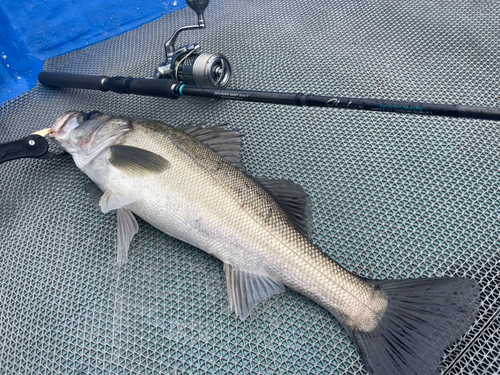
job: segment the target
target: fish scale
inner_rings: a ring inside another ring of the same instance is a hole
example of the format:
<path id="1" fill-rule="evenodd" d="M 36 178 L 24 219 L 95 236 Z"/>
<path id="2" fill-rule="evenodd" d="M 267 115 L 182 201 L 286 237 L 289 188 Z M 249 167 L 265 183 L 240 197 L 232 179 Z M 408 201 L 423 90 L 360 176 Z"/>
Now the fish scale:
<path id="1" fill-rule="evenodd" d="M 134 123 L 135 132 L 127 136 L 124 144 L 146 148 L 163 156 L 172 162 L 172 169 L 151 190 L 159 191 L 173 180 L 182 186 L 189 185 L 196 186 L 192 191 L 186 191 L 182 199 L 171 199 L 170 208 L 165 216 L 176 217 L 179 223 L 184 215 L 183 202 L 189 201 L 195 207 L 209 207 L 201 221 L 207 224 L 201 237 L 198 232 L 191 231 L 175 236 L 208 252 L 223 261 L 241 269 L 249 269 L 255 273 L 271 276 L 290 288 L 304 294 L 338 316 L 347 316 L 354 311 L 365 310 L 373 294 L 373 286 L 345 270 L 300 234 L 284 212 L 261 187 L 201 142 L 172 127 L 152 121 Z M 132 211 L 145 219 L 161 216 L 151 199 L 149 205 L 146 200 L 133 206 Z M 147 146 L 145 141 L 152 138 L 165 139 L 164 145 Z M 155 221 L 153 225 L 171 235 L 172 228 Z M 122 187 L 109 185 L 102 190 L 117 190 Z M 228 238 L 233 238 L 232 246 L 227 246 Z M 376 306 L 373 313 L 377 314 Z M 218 220 L 214 218 L 228 218 Z"/>

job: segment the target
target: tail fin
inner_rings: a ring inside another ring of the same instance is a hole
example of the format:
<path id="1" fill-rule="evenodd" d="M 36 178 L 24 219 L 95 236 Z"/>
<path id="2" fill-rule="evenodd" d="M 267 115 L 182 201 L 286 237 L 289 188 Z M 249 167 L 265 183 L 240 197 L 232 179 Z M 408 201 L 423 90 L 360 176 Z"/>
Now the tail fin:
<path id="1" fill-rule="evenodd" d="M 467 331 L 474 321 L 479 304 L 479 289 L 476 280 L 457 278 L 432 278 L 426 279 L 389 280 L 380 281 L 370 280 L 372 284 L 379 285 L 388 295 L 388 304 L 382 319 L 374 330 L 369 333 L 348 329 L 360 352 L 369 373 L 373 375 L 396 375 L 407 374 L 424 375 L 437 374 L 439 366 L 444 350 Z"/>

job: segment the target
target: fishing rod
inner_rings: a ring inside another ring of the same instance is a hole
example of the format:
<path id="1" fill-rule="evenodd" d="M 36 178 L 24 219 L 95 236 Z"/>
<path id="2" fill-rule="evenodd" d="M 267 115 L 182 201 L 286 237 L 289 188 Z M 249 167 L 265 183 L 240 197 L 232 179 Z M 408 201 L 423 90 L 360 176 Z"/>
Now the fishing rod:
<path id="1" fill-rule="evenodd" d="M 219 87 L 203 87 L 188 85 L 173 79 L 159 79 L 98 76 L 47 72 L 42 71 L 38 77 L 40 83 L 49 87 L 59 87 L 106 91 L 110 91 L 121 94 L 129 94 L 177 99 L 182 96 L 193 96 L 252 102 L 268 103 L 286 105 L 322 107 L 413 114 L 422 115 L 480 119 L 500 121 L 500 108 L 495 108 L 472 106 L 439 104 L 388 100 L 351 98 L 331 96 L 306 95 L 299 93 L 274 92 L 230 89 Z"/>
<path id="2" fill-rule="evenodd" d="M 229 60 L 222 53 L 202 53 L 200 45 L 195 43 L 176 48 L 175 43 L 180 33 L 185 31 L 206 28 L 204 12 L 209 4 L 209 0 L 186 0 L 187 4 L 197 15 L 198 24 L 180 27 L 164 45 L 165 62 L 156 68 L 153 79 L 143 78 L 98 76 L 48 72 L 41 72 L 38 77 L 40 83 L 49 87 L 59 87 L 106 91 L 111 91 L 116 93 L 163 97 L 174 99 L 184 96 L 192 96 L 286 105 L 322 107 L 425 115 L 495 120 L 500 121 L 500 109 L 474 106 L 453 105 L 371 99 L 365 99 L 330 96 L 306 95 L 299 93 L 291 93 L 227 89 L 233 73 Z"/>
<path id="3" fill-rule="evenodd" d="M 49 72 L 42 71 L 38 77 L 41 84 L 50 87 L 59 87 L 105 91 L 110 91 L 121 94 L 131 94 L 176 99 L 182 96 L 192 96 L 286 105 L 322 107 L 435 116 L 442 116 L 493 120 L 500 121 L 500 109 L 474 106 L 453 105 L 371 99 L 364 99 L 330 96 L 306 95 L 299 93 L 290 93 L 228 89 L 233 72 L 229 60 L 222 53 L 202 53 L 200 45 L 195 43 L 179 47 L 175 46 L 178 36 L 185 31 L 206 28 L 204 12 L 209 4 L 209 0 L 186 0 L 189 7 L 196 13 L 198 21 L 196 25 L 184 26 L 178 29 L 164 44 L 165 60 L 154 72 L 154 78 L 111 77 Z M 12 142 L 0 144 L 0 163 L 21 158 L 53 159 L 66 156 L 68 154 L 54 154 L 48 151 L 48 144 L 43 134 L 33 134 L 25 138 Z"/>

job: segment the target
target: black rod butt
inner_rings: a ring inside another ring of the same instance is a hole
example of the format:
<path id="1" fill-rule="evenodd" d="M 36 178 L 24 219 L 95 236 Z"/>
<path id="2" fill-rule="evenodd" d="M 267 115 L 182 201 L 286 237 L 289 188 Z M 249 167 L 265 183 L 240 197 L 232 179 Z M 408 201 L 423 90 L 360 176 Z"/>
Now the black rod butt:
<path id="1" fill-rule="evenodd" d="M 38 80 L 42 85 L 50 87 L 60 87 L 84 89 L 107 91 L 106 82 L 109 77 L 105 76 L 98 76 L 74 74 L 50 72 L 42 71 L 38 76 Z"/>

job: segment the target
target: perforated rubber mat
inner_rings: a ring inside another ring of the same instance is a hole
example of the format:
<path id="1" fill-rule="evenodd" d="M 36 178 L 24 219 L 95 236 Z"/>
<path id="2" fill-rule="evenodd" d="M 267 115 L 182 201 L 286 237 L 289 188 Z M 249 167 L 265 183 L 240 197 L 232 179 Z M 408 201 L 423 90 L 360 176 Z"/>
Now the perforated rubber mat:
<path id="1" fill-rule="evenodd" d="M 116 268 L 116 214 L 102 214 L 84 192 L 88 180 L 69 159 L 57 160 L 21 160 L 0 164 L 0 374 L 228 374 L 367 374 L 362 361 L 346 333 L 330 314 L 304 297 L 290 291 L 262 302 L 243 323 L 229 310 L 222 264 L 202 251 L 172 238 L 139 220 L 140 231 L 131 244 L 129 264 Z M 242 160 L 249 173 L 270 178 L 289 179 L 302 184 L 312 199 L 314 219 L 314 242 L 350 270 L 372 279 L 464 275 L 478 280 L 482 288 L 482 305 L 475 326 L 445 353 L 440 371 L 445 374 L 494 374 L 500 369 L 500 263 L 499 246 L 500 202 L 500 128 L 496 122 L 329 109 L 303 108 L 191 98 L 173 100 L 69 89 L 50 89 L 39 86 L 0 108 L 0 143 L 17 139 L 49 125 L 66 110 L 99 110 L 106 113 L 155 119 L 177 126 L 228 123 L 244 132 Z M 496 1 L 387 1 L 213 0 L 206 12 L 207 30 L 181 33 L 177 45 L 199 42 L 204 52 L 222 52 L 230 59 L 235 73 L 231 86 L 235 88 L 500 107 L 500 3 Z M 183 9 L 121 36 L 45 62 L 45 71 L 149 77 L 164 59 L 162 45 L 178 27 L 196 22 L 193 11 Z"/>

